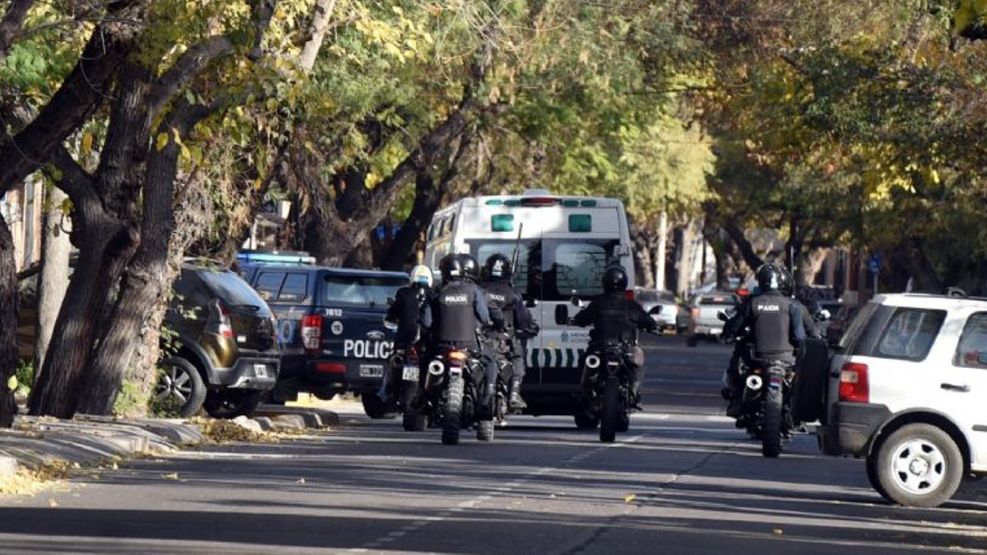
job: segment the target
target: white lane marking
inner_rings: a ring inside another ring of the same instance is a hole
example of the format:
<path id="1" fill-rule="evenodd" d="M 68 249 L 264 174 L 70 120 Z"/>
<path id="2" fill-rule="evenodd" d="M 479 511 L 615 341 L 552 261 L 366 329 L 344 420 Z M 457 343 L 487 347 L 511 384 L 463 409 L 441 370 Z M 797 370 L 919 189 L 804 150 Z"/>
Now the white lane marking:
<path id="1" fill-rule="evenodd" d="M 637 442 L 650 434 L 640 434 L 628 438 L 621 442 L 608 443 L 587 451 L 582 452 L 567 459 L 555 466 L 548 466 L 542 467 L 524 476 L 497 488 L 492 491 L 461 502 L 454 507 L 432 516 L 422 518 L 406 525 L 396 531 L 391 532 L 384 536 L 372 540 L 361 547 L 347 550 L 351 553 L 364 553 L 371 549 L 377 549 L 402 537 L 407 533 L 418 531 L 432 523 L 443 522 L 452 516 L 463 512 L 489 500 L 498 495 L 508 493 L 521 486 L 533 480 L 558 469 L 576 464 L 594 455 L 609 449 Z M 660 419 L 667 419 L 669 415 L 656 415 Z"/>

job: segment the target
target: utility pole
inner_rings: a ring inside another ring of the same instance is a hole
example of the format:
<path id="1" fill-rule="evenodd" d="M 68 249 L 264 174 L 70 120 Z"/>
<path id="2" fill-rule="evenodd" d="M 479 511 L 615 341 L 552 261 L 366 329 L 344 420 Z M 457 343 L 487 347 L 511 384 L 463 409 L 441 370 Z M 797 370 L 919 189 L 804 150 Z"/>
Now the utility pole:
<path id="1" fill-rule="evenodd" d="M 666 255 L 668 227 L 668 219 L 667 210 L 664 204 L 659 216 L 658 231 L 658 244 L 655 265 L 655 288 L 659 290 L 666 290 Z"/>

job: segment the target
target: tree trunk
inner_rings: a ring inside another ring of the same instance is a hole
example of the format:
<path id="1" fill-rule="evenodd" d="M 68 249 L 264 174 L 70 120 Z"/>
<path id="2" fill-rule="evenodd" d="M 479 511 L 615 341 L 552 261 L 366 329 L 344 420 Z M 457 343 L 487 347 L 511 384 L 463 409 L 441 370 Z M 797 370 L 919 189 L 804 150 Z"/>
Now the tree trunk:
<path id="1" fill-rule="evenodd" d="M 69 284 L 69 268 L 71 245 L 68 231 L 62 228 L 67 227 L 68 219 L 61 209 L 68 196 L 58 188 L 51 188 L 48 193 L 43 219 L 42 254 L 38 287 L 38 319 L 34 366 L 39 369 L 43 366 L 57 317 Z"/>
<path id="2" fill-rule="evenodd" d="M 657 244 L 656 251 L 654 258 L 654 276 L 655 288 L 659 290 L 667 290 L 666 279 L 667 242 L 668 234 L 668 212 L 663 208 L 659 216 Z"/>
<path id="3" fill-rule="evenodd" d="M 736 245 L 740 252 L 744 261 L 752 271 L 764 264 L 764 260 L 756 253 L 751 243 L 746 237 L 744 232 L 735 221 L 727 221 L 723 226 L 723 228 Z"/>
<path id="4" fill-rule="evenodd" d="M 18 290 L 13 239 L 9 228 L 4 218 L 0 214 L 0 428 L 11 428 L 17 409 L 13 391 L 8 387 L 8 381 L 15 375 L 18 362 L 18 353 L 16 335 L 17 328 Z"/>
<path id="5" fill-rule="evenodd" d="M 697 238 L 697 230 L 693 221 L 679 228 L 678 234 L 676 263 L 677 269 L 677 293 L 681 296 L 686 296 L 692 288 L 692 276 L 695 264 L 695 258 L 696 252 L 695 245 Z"/>
<path id="6" fill-rule="evenodd" d="M 819 273 L 822 269 L 831 249 L 827 248 L 819 248 L 809 253 L 808 256 L 803 257 L 800 269 L 801 274 L 804 278 L 804 284 L 809 285 L 814 284 Z"/>
<path id="7" fill-rule="evenodd" d="M 410 214 L 397 233 L 382 261 L 381 267 L 385 270 L 401 271 L 413 254 L 421 236 L 423 230 L 427 228 L 441 204 L 445 192 L 435 187 L 434 180 L 429 171 L 420 171 L 416 177 L 416 193 L 413 206 Z"/>
<path id="8" fill-rule="evenodd" d="M 654 267 L 652 257 L 654 240 L 643 226 L 638 222 L 632 222 L 631 227 L 631 237 L 633 245 L 633 256 L 635 267 L 635 283 L 639 286 L 645 288 L 654 288 L 654 281 L 650 271 Z"/>

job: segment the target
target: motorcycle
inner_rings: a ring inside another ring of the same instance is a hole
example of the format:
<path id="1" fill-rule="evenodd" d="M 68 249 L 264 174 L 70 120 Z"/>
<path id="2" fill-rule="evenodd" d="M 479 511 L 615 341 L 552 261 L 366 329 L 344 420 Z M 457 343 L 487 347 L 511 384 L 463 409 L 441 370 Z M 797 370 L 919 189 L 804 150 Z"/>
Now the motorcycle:
<path id="1" fill-rule="evenodd" d="M 428 363 L 423 390 L 426 402 L 423 407 L 430 425 L 442 427 L 441 439 L 443 444 L 450 445 L 458 444 L 461 430 L 475 428 L 479 441 L 492 441 L 494 436 L 494 423 L 490 409 L 485 410 L 480 404 L 479 392 L 483 390 L 483 373 L 480 361 L 468 351 L 456 348 L 443 347 L 440 353 Z"/>
<path id="2" fill-rule="evenodd" d="M 771 458 L 781 455 L 783 439 L 789 436 L 794 426 L 791 415 L 791 399 L 792 385 L 795 378 L 794 366 L 781 361 L 770 361 L 750 367 L 741 362 L 741 378 L 745 381 L 742 397 L 742 414 L 737 425 L 744 424 L 751 438 L 761 439 L 763 456 Z"/>
<path id="3" fill-rule="evenodd" d="M 589 385 L 590 396 L 587 402 L 586 412 L 600 422 L 599 438 L 601 442 L 609 443 L 615 441 L 616 433 L 628 431 L 632 403 L 630 385 L 630 374 L 628 370 L 628 359 L 629 345 L 622 343 L 610 343 L 599 349 L 588 353 L 584 362 L 583 383 Z"/>
<path id="4" fill-rule="evenodd" d="M 401 378 L 398 384 L 399 389 L 397 401 L 399 409 L 402 413 L 402 423 L 404 431 L 423 431 L 427 425 L 427 415 L 421 412 L 415 407 L 413 402 L 417 396 L 421 371 L 419 360 L 418 348 L 414 346 L 407 349 L 396 349 L 389 359 L 390 371 L 396 376 L 400 373 Z"/>

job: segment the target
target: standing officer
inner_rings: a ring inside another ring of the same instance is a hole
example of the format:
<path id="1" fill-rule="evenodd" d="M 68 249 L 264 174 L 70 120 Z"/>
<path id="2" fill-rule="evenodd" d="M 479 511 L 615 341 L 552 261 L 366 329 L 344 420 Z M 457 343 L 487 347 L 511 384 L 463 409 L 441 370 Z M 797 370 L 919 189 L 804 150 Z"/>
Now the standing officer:
<path id="1" fill-rule="evenodd" d="M 408 285 L 399 289 L 385 317 L 385 322 L 397 326 L 394 341 L 394 354 L 391 358 L 391 363 L 378 396 L 388 405 L 395 402 L 398 392 L 396 385 L 401 381 L 399 375 L 402 371 L 409 350 L 413 348 L 419 340 L 423 308 L 429 300 L 433 279 L 431 270 L 423 265 L 417 265 L 412 269 Z"/>

